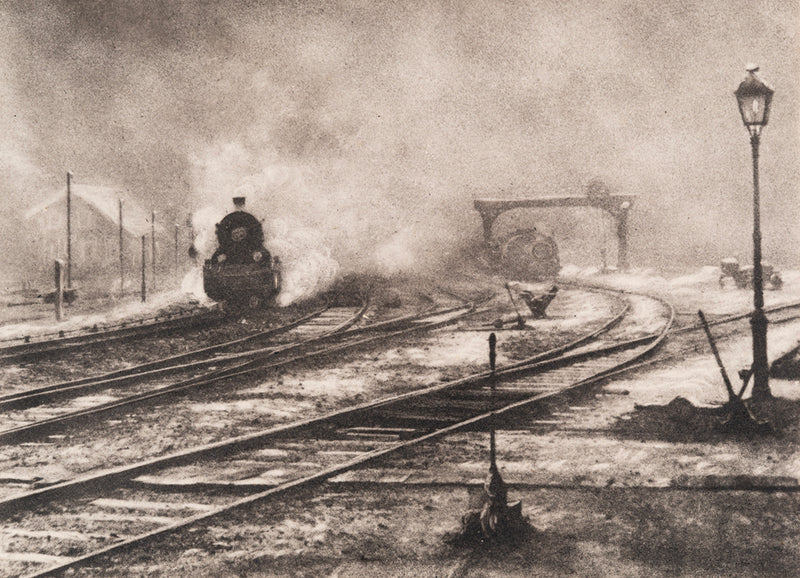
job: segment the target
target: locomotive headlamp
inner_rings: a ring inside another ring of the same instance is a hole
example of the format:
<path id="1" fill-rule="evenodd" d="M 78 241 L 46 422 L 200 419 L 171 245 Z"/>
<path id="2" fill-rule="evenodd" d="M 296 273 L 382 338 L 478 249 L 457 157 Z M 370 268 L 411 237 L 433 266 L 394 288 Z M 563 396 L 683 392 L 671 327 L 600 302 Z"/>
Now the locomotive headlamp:
<path id="1" fill-rule="evenodd" d="M 231 239 L 235 242 L 239 242 L 244 241 L 247 237 L 247 227 L 237 227 L 232 230 L 231 235 Z"/>
<path id="2" fill-rule="evenodd" d="M 761 80 L 757 74 L 759 67 L 751 64 L 747 66 L 748 75 L 740 84 L 735 93 L 743 123 L 752 136 L 760 134 L 762 127 L 768 124 L 770 106 L 774 90 L 767 84 Z"/>
<path id="3" fill-rule="evenodd" d="M 217 261 L 218 263 L 222 263 L 226 261 L 227 257 L 224 253 L 217 255 Z"/>
<path id="4" fill-rule="evenodd" d="M 259 251 L 255 251 L 252 256 L 254 261 L 256 262 L 260 262 L 261 261 L 263 257 L 263 253 Z"/>

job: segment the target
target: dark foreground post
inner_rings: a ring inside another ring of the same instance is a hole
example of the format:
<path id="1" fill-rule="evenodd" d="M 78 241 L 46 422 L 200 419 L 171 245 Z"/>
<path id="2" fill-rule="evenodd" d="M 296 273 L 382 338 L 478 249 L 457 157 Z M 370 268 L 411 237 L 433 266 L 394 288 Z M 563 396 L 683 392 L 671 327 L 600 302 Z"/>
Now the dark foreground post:
<path id="1" fill-rule="evenodd" d="M 67 226 L 67 253 L 66 276 L 67 287 L 71 287 L 71 270 L 72 262 L 71 239 L 72 235 L 71 228 L 71 180 L 72 174 L 68 170 L 67 175 L 67 194 L 66 198 Z"/>
<path id="2" fill-rule="evenodd" d="M 151 287 L 154 292 L 156 289 L 156 248 L 155 225 L 156 212 L 152 209 L 151 216 L 151 262 L 152 272 Z"/>
<path id="3" fill-rule="evenodd" d="M 141 253 L 141 301 L 144 302 L 146 301 L 146 236 L 143 235 L 141 239 L 142 246 Z"/>
<path id="4" fill-rule="evenodd" d="M 177 222 L 174 227 L 174 264 L 175 278 L 178 279 L 179 277 L 179 258 L 178 254 L 179 248 L 179 225 Z"/>
<path id="5" fill-rule="evenodd" d="M 120 285 L 120 298 L 124 297 L 124 238 L 123 215 L 123 203 L 121 199 L 119 199 L 118 204 L 119 235 L 119 263 Z"/>
<path id="6" fill-rule="evenodd" d="M 55 293 L 54 297 L 55 309 L 55 316 L 57 321 L 61 321 L 63 317 L 64 285 L 64 265 L 63 261 L 57 259 L 55 262 Z"/>
<path id="7" fill-rule="evenodd" d="M 511 538 L 515 531 L 523 526 L 521 505 L 519 501 L 509 504 L 507 498 L 507 486 L 500 475 L 496 460 L 495 414 L 491 415 L 489 423 L 490 427 L 490 462 L 489 473 L 483 488 L 484 492 L 481 498 L 481 508 L 468 511 L 462 518 L 461 537 L 469 540 L 479 539 L 480 541 Z M 489 358 L 492 375 L 489 379 L 492 393 L 495 389 L 496 335 L 492 332 L 489 337 Z"/>
<path id="8" fill-rule="evenodd" d="M 493 374 L 495 372 L 496 360 L 496 343 L 497 339 L 495 333 L 491 333 L 488 338 L 489 346 L 489 357 L 490 369 Z M 492 384 L 494 388 L 494 381 Z"/>

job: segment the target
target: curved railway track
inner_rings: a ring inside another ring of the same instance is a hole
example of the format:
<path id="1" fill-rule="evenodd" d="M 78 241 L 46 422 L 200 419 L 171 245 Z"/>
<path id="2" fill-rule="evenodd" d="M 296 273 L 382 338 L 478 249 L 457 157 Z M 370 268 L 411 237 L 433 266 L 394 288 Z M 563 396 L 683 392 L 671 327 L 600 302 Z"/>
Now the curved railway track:
<path id="1" fill-rule="evenodd" d="M 176 373 L 201 372 L 211 366 L 221 366 L 246 361 L 248 357 L 274 353 L 289 346 L 314 339 L 326 334 L 332 334 L 349 328 L 360 319 L 367 305 L 363 303 L 360 308 L 337 308 L 331 311 L 329 307 L 322 308 L 281 326 L 202 348 L 128 367 L 124 369 L 12 393 L 0 396 L 0 411 L 34 406 L 51 401 L 59 396 L 77 396 L 99 387 L 112 388 L 133 382 Z M 265 341 L 270 343 L 270 347 L 262 347 Z"/>
<path id="2" fill-rule="evenodd" d="M 683 358 L 685 355 L 709 350 L 702 326 L 699 320 L 670 330 L 664 349 L 656 355 L 637 364 L 636 368 L 642 368 Z M 714 333 L 715 340 L 720 341 L 731 335 L 740 336 L 742 330 L 750 332 L 750 319 L 752 312 L 727 315 L 709 316 L 708 326 L 718 328 Z M 795 321 L 800 318 L 800 302 L 794 302 L 765 308 L 765 312 L 771 325 L 778 325 Z M 738 325 L 743 322 L 747 324 L 744 328 Z"/>
<path id="3" fill-rule="evenodd" d="M 113 413 L 137 411 L 137 407 L 172 396 L 184 395 L 193 391 L 223 385 L 228 392 L 246 386 L 260 375 L 295 364 L 300 364 L 327 358 L 439 328 L 480 312 L 472 303 L 435 310 L 427 308 L 421 313 L 405 315 L 360 327 L 352 327 L 363 314 L 367 306 L 366 302 L 360 309 L 336 308 L 306 318 L 304 323 L 294 324 L 291 332 L 298 332 L 285 343 L 185 365 L 171 366 L 108 378 L 81 380 L 77 383 L 62 384 L 24 395 L 12 395 L 1 401 L 0 406 L 5 413 L 0 416 L 0 423 L 6 426 L 0 432 L 0 444 L 27 442 L 74 425 L 85 425 Z M 187 379 L 171 382 L 147 381 L 162 374 L 201 366 L 203 371 Z M 58 405 L 41 405 L 48 401 L 68 397 L 68 403 Z M 99 403 L 95 400 L 98 389 L 106 392 Z M 219 368 L 224 362 L 230 363 L 225 368 Z"/>
<path id="4" fill-rule="evenodd" d="M 316 483 L 423 442 L 466 428 L 483 427 L 487 421 L 501 419 L 602 379 L 650 354 L 664 340 L 674 321 L 674 312 L 667 304 L 659 304 L 661 325 L 655 332 L 635 319 L 641 302 L 631 311 L 627 308 L 602 328 L 567 345 L 488 372 L 483 372 L 409 392 L 246 435 L 93 474 L 0 501 L 0 515 L 8 549 L 1 557 L 8 571 L 36 575 L 56 575 L 71 567 L 89 563 L 98 556 L 143 544 L 162 535 L 260 501 L 274 499 L 295 488 Z M 68 555 L 47 550 L 47 534 L 58 532 L 74 544 Z M 169 498 L 180 491 L 180 499 Z"/>

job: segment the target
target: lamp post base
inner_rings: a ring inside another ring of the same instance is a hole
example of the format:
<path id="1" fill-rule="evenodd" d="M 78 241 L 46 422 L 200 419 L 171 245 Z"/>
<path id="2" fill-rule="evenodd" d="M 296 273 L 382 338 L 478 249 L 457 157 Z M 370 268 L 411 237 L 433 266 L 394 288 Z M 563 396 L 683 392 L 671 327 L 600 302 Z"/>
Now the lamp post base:
<path id="1" fill-rule="evenodd" d="M 753 313 L 751 319 L 753 342 L 753 381 L 752 398 L 755 400 L 764 400 L 772 397 L 769 385 L 769 366 L 767 354 L 767 326 L 768 322 L 763 309 L 757 308 Z"/>
<path id="2" fill-rule="evenodd" d="M 721 422 L 721 429 L 727 433 L 752 435 L 774 433 L 772 426 L 768 421 L 760 421 L 755 418 L 743 401 L 739 398 L 735 398 L 726 405 L 727 413 L 725 417 Z"/>

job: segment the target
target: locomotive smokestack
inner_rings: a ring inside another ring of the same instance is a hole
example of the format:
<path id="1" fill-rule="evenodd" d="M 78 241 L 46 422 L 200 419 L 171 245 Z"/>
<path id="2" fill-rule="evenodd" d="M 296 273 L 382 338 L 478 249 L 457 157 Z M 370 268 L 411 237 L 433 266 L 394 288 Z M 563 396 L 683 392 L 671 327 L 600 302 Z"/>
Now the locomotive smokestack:
<path id="1" fill-rule="evenodd" d="M 245 202 L 246 198 L 244 197 L 235 197 L 233 198 L 233 202 L 235 209 L 236 210 L 244 210 Z"/>

